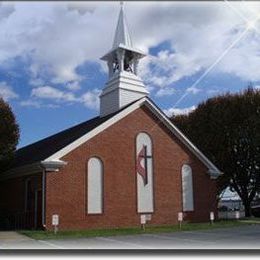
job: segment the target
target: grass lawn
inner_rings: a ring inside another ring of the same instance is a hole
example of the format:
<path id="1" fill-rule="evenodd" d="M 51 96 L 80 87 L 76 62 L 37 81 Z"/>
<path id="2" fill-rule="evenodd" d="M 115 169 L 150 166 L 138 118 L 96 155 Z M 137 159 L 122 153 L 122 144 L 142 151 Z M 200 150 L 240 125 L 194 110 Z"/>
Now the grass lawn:
<path id="1" fill-rule="evenodd" d="M 233 227 L 252 224 L 251 222 L 247 222 L 231 220 L 225 221 L 217 221 L 212 225 L 209 223 L 189 223 L 183 224 L 181 230 L 178 225 L 168 226 L 146 226 L 145 230 L 136 227 L 130 228 L 103 229 L 88 230 L 70 231 L 60 231 L 55 235 L 53 231 L 34 231 L 28 230 L 20 231 L 18 232 L 34 239 L 40 240 L 55 239 L 78 238 L 89 237 L 108 236 L 125 235 L 129 235 L 151 233 L 156 233 L 177 232 L 186 231 L 203 230 L 229 227 Z"/>

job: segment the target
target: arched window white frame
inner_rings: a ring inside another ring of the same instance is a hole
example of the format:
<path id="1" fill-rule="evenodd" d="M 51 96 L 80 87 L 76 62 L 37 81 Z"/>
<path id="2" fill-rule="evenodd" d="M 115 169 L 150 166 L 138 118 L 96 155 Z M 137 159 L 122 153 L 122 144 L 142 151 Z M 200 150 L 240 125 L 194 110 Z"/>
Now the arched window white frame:
<path id="1" fill-rule="evenodd" d="M 103 163 L 100 159 L 96 157 L 93 157 L 88 160 L 87 173 L 87 213 L 90 214 L 101 214 L 103 211 L 103 177 L 104 179 L 103 173 Z"/>
<path id="2" fill-rule="evenodd" d="M 184 164 L 182 167 L 181 173 L 182 175 L 182 191 L 183 207 L 183 211 L 193 211 L 194 209 L 193 187 L 193 180 L 192 173 L 192 169 L 188 164 Z"/>
<path id="3" fill-rule="evenodd" d="M 154 205 L 153 182 L 153 156 L 152 141 L 150 137 L 147 133 L 142 132 L 137 135 L 136 140 L 136 167 L 137 189 L 137 209 L 138 213 L 152 213 L 154 210 Z"/>

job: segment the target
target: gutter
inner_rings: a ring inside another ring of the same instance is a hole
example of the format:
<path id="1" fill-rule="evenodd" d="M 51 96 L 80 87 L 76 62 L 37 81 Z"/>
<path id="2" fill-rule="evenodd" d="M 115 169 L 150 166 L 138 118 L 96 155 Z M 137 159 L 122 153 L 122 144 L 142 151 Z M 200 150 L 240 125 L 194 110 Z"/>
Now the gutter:
<path id="1" fill-rule="evenodd" d="M 209 169 L 208 172 L 211 178 L 212 179 L 216 179 L 220 176 L 224 174 L 223 172 L 217 171 L 214 169 Z"/>

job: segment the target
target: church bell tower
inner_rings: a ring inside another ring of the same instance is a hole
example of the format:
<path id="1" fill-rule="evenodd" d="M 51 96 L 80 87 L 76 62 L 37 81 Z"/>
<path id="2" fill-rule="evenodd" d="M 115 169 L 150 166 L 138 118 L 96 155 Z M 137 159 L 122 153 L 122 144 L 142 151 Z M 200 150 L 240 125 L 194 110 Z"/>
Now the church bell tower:
<path id="1" fill-rule="evenodd" d="M 132 42 L 130 34 L 127 25 L 124 13 L 123 5 L 122 2 L 117 25 L 112 49 L 100 59 L 107 62 L 108 68 L 108 80 L 100 96 L 100 116 L 102 117 L 117 111 L 130 103 L 148 95 L 148 93 L 141 79 L 137 75 L 137 68 L 139 60 L 145 56 L 146 56 L 143 52 L 135 48 Z"/>

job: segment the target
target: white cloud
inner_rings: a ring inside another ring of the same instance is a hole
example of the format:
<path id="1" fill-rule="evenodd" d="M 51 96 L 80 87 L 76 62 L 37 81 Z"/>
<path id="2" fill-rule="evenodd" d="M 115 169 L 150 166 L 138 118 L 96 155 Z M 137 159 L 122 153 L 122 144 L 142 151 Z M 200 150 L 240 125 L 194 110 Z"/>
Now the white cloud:
<path id="1" fill-rule="evenodd" d="M 202 91 L 202 90 L 196 87 L 192 87 L 194 86 L 187 88 L 186 91 L 187 93 L 191 93 L 191 94 L 195 95 Z"/>
<path id="2" fill-rule="evenodd" d="M 43 79 L 39 78 L 32 78 L 29 80 L 29 84 L 32 86 L 39 86 L 44 84 L 44 83 Z"/>
<path id="3" fill-rule="evenodd" d="M 84 93 L 81 97 L 81 102 L 87 107 L 91 109 L 96 109 L 96 111 L 99 107 L 99 96 L 101 93 L 102 92 L 98 89 L 93 89 L 95 90 L 88 91 Z"/>
<path id="4" fill-rule="evenodd" d="M 38 86 L 43 84 L 42 79 L 47 76 L 51 83 L 66 83 L 70 91 L 77 90 L 77 84 L 73 85 L 67 83 L 72 82 L 79 82 L 82 78 L 76 69 L 85 62 L 90 61 L 100 62 L 99 58 L 111 48 L 115 28 L 119 9 L 119 2 L 78 2 L 74 3 L 36 2 L 16 2 L 11 5 L 2 4 L 0 8 L 0 38 L 0 63 L 4 64 L 17 57 L 22 57 L 30 61 L 29 70 L 31 74 L 32 85 Z M 223 53 L 245 28 L 245 22 L 224 2 L 209 3 L 205 2 L 129 2 L 124 5 L 134 44 L 145 51 L 165 41 L 169 41 L 170 49 L 160 51 L 156 55 L 142 59 L 140 66 L 140 74 L 148 85 L 162 88 L 167 87 L 174 82 L 193 75 L 208 68 Z M 255 81 L 260 80 L 260 75 L 256 69 L 260 67 L 260 35 L 251 29 L 240 42 L 234 46 L 213 71 L 235 75 L 246 81 Z M 260 9 L 260 3 L 254 2 L 247 3 L 233 2 L 231 4 L 251 20 L 256 18 Z M 104 68 L 106 64 L 102 63 L 100 69 Z"/>
<path id="5" fill-rule="evenodd" d="M 156 92 L 155 96 L 159 97 L 170 96 L 174 94 L 175 93 L 175 89 L 172 87 L 169 87 L 165 88 L 161 88 Z"/>
<path id="6" fill-rule="evenodd" d="M 22 107 L 26 107 L 43 108 L 58 108 L 59 106 L 58 104 L 54 104 L 48 103 L 46 104 L 38 100 L 32 99 L 27 99 L 29 100 L 24 100 L 20 102 L 20 104 Z"/>
<path id="7" fill-rule="evenodd" d="M 40 87 L 32 89 L 31 96 L 34 97 L 44 99 L 52 99 L 56 101 L 60 101 L 73 102 L 77 101 L 77 99 L 74 95 L 73 93 L 62 91 L 56 88 L 49 86 L 43 86 L 41 87 Z"/>
<path id="8" fill-rule="evenodd" d="M 39 108 L 40 107 L 46 107 L 46 104 L 42 104 L 41 100 L 45 100 L 52 101 L 55 103 L 53 104 L 48 104 L 48 107 L 57 107 L 57 104 L 64 103 L 64 104 L 79 103 L 90 109 L 95 109 L 96 111 L 99 107 L 99 96 L 101 92 L 101 90 L 97 89 L 93 89 L 85 92 L 85 93 L 76 96 L 73 92 L 63 91 L 59 89 L 49 86 L 42 86 L 37 88 L 33 88 L 31 92 L 31 99 L 21 102 L 22 107 L 23 106 L 31 106 Z"/>
<path id="9" fill-rule="evenodd" d="M 75 1 L 68 3 L 68 9 L 70 10 L 74 10 L 78 12 L 79 14 L 84 15 L 87 13 L 93 13 L 96 8 L 96 4 L 94 3 L 90 3 L 87 5 L 81 3 L 83 2 L 75 2 L 77 1 L 73 2 Z"/>
<path id="10" fill-rule="evenodd" d="M 24 107 L 31 107 L 38 108 L 42 107 L 42 105 L 39 101 L 33 100 L 24 100 L 20 102 L 20 105 Z"/>
<path id="11" fill-rule="evenodd" d="M 172 50 L 163 50 L 154 56 L 149 58 L 149 61 L 143 61 L 141 72 L 146 81 L 159 87 L 166 86 L 181 79 L 194 75 L 198 72 L 203 71 L 210 67 L 239 36 L 246 28 L 246 22 L 229 7 L 224 2 L 212 3 L 175 3 L 169 4 L 168 9 L 158 8 L 158 15 L 151 9 L 147 9 L 147 16 L 154 17 L 147 20 L 147 24 L 140 27 L 150 26 L 149 32 L 152 32 L 154 44 L 167 40 L 170 42 Z M 253 30 L 247 32 L 243 38 L 235 44 L 219 63 L 216 64 L 210 73 L 227 73 L 235 75 L 243 80 L 251 80 L 255 81 L 260 79 L 260 74 L 256 72 L 255 68 L 260 66 L 259 46 L 260 34 Z M 260 9 L 260 3 L 235 3 L 230 3 L 240 10 L 244 16 L 251 20 L 256 18 Z M 161 20 L 155 18 L 161 14 Z M 148 14 L 154 12 L 154 16 Z M 152 19 L 157 22 L 152 23 Z"/>
<path id="12" fill-rule="evenodd" d="M 67 89 L 68 89 L 72 91 L 80 90 L 81 88 L 79 81 L 71 81 L 73 82 L 69 82 L 65 85 Z"/>
<path id="13" fill-rule="evenodd" d="M 11 86 L 9 86 L 6 82 L 2 81 L 1 83 L 0 81 L 0 97 L 1 97 L 5 100 L 7 101 L 11 99 L 15 99 L 18 98 L 18 94 L 15 93 Z"/>
<path id="14" fill-rule="evenodd" d="M 221 93 L 221 91 L 219 89 L 215 88 L 213 89 L 207 89 L 206 92 L 207 94 L 213 96 Z M 222 93 L 223 91 L 225 89 L 222 89 Z M 228 91 L 226 88 L 225 91 Z"/>
<path id="15" fill-rule="evenodd" d="M 182 108 L 171 108 L 163 110 L 166 115 L 170 117 L 174 115 L 188 114 L 197 108 L 195 107 L 197 106 L 190 106 L 192 107 Z"/>

